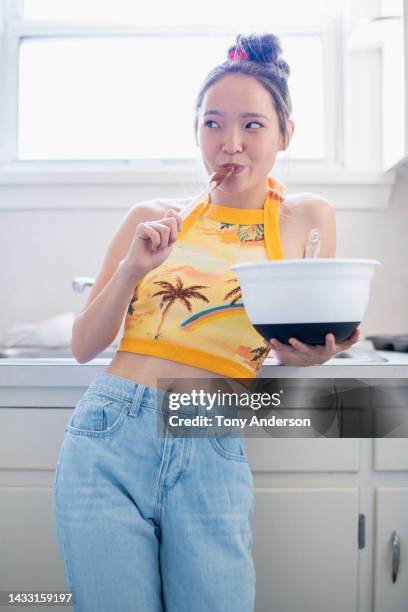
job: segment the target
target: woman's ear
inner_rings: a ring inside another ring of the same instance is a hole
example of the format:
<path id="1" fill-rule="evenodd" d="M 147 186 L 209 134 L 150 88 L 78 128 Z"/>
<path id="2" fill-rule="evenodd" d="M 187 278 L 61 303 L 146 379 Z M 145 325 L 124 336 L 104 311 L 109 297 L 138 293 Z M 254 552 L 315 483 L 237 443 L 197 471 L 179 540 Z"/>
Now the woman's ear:
<path id="1" fill-rule="evenodd" d="M 295 124 L 294 122 L 291 118 L 287 123 L 287 128 L 286 139 L 283 135 L 282 137 L 281 135 L 280 146 L 279 150 L 286 150 L 288 147 L 290 143 L 295 129 Z"/>

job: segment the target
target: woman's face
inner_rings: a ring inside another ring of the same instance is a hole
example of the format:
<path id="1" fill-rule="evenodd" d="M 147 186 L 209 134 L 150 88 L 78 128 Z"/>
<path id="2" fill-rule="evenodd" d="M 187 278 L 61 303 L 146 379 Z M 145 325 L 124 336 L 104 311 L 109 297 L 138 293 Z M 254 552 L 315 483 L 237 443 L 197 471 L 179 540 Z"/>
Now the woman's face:
<path id="1" fill-rule="evenodd" d="M 204 164 L 210 175 L 225 163 L 234 163 L 243 165 L 244 169 L 224 180 L 222 184 L 222 190 L 231 193 L 246 191 L 261 184 L 265 185 L 266 179 L 274 164 L 278 151 L 284 148 L 284 140 L 280 133 L 278 117 L 270 94 L 255 78 L 241 74 L 227 74 L 208 88 L 204 96 L 198 118 L 197 143 L 200 147 Z M 292 121 L 289 125 L 290 135 L 293 128 Z"/>

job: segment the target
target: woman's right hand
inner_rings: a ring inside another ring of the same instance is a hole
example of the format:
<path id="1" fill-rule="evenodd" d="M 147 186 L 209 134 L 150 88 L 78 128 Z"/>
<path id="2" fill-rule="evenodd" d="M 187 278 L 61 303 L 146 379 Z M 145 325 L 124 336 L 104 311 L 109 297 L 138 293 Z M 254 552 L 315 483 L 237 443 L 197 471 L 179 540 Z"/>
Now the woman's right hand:
<path id="1" fill-rule="evenodd" d="M 174 209 L 169 209 L 162 218 L 156 221 L 143 222 L 138 225 L 127 255 L 125 261 L 129 269 L 133 269 L 144 275 L 160 265 L 170 254 L 180 231 L 181 231 L 183 222 L 181 217 Z"/>

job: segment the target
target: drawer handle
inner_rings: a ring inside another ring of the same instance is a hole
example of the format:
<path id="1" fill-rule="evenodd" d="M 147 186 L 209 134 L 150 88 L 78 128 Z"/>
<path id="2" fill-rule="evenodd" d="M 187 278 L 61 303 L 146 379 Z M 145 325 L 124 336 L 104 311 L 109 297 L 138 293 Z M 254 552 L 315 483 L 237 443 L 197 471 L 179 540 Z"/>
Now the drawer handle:
<path id="1" fill-rule="evenodd" d="M 400 557 L 400 541 L 397 532 L 393 530 L 392 535 L 392 579 L 394 584 L 397 579 L 399 569 Z"/>

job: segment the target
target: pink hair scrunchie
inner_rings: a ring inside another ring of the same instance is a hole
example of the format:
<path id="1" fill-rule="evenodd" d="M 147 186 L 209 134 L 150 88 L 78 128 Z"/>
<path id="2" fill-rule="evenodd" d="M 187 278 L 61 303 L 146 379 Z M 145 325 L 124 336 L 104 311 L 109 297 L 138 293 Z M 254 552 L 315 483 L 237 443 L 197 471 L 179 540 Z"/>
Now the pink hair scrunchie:
<path id="1" fill-rule="evenodd" d="M 242 49 L 236 50 L 238 49 L 234 49 L 229 52 L 229 59 L 233 61 L 244 61 L 248 59 L 248 54 Z"/>

